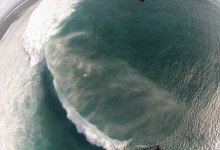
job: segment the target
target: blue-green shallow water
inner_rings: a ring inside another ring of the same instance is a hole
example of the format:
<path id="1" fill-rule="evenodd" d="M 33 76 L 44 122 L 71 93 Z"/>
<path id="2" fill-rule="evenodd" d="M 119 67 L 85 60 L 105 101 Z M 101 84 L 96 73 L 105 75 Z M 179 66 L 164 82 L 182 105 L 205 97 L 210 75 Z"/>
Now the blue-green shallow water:
<path id="1" fill-rule="evenodd" d="M 134 149 L 159 143 L 163 149 L 214 149 L 218 147 L 218 116 L 211 119 L 207 117 L 218 115 L 216 111 L 218 102 L 219 78 L 219 8 L 207 1 L 147 1 L 143 3 L 138 1 L 97 1 L 82 1 L 75 7 L 76 11 L 61 23 L 61 31 L 46 45 L 46 58 L 49 68 L 55 78 L 57 89 L 69 106 L 74 108 L 82 116 L 110 138 L 122 141 L 131 140 L 127 148 Z M 83 73 L 90 73 L 90 78 L 83 78 Z"/>

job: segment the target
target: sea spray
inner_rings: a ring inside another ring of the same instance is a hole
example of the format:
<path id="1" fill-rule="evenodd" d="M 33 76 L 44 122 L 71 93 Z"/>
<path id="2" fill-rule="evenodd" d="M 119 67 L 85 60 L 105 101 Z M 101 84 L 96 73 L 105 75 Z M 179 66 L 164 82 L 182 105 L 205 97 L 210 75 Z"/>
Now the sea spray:
<path id="1" fill-rule="evenodd" d="M 209 3 L 202 1 L 176 1 L 172 0 L 164 1 L 149 1 L 145 3 L 141 3 L 142 7 L 137 6 L 121 25 L 119 23 L 131 8 L 131 6 L 115 0 L 116 7 L 111 7 L 112 2 L 99 0 L 98 3 L 90 1 L 84 1 L 85 5 L 78 5 L 79 11 L 74 12 L 66 21 L 59 35 L 71 35 L 66 37 L 69 43 L 68 47 L 62 48 L 63 42 L 54 41 L 54 46 L 51 50 L 50 55 L 54 55 L 53 60 L 47 60 L 57 69 L 53 75 L 60 99 L 68 100 L 67 107 L 71 107 L 68 112 L 73 108 L 85 119 L 96 126 L 100 131 L 113 138 L 121 141 L 132 138 L 132 144 L 137 145 L 146 145 L 161 144 L 164 149 L 211 149 L 218 139 L 216 135 L 219 122 L 217 114 L 212 121 L 216 124 L 211 131 L 204 117 L 203 112 L 213 112 L 213 105 L 210 106 L 210 110 L 204 109 L 213 94 L 215 86 L 219 84 L 219 55 L 218 51 L 219 35 L 219 13 L 218 9 L 212 9 L 214 5 L 210 7 Z M 71 33 L 86 32 L 87 39 L 84 36 L 70 40 L 68 39 L 72 37 Z M 127 62 L 128 65 L 121 65 L 109 57 L 117 58 Z M 81 75 L 85 73 L 90 73 L 91 78 L 85 78 Z M 65 57 L 53 54 L 53 50 L 59 53 L 64 53 Z M 135 72 L 126 71 L 126 66 L 132 67 Z M 97 70 L 98 65 L 103 66 L 109 66 Z M 106 87 L 116 89 L 115 91 L 106 90 Z M 109 55 L 103 59 L 100 59 L 100 55 Z M 94 10 L 84 6 L 93 6 L 94 3 Z M 212 113 L 208 113 L 205 118 L 209 118 Z M 111 10 L 117 10 L 115 14 L 114 16 Z M 68 117 L 71 118 L 71 113 L 68 113 Z M 119 4 L 126 7 L 122 9 Z M 200 129 L 204 129 L 204 132 L 200 132 Z M 128 110 L 125 114 L 124 116 L 124 110 Z M 62 82 L 57 82 L 60 78 Z M 114 35 L 111 34 L 119 31 Z M 60 74 L 56 74 L 58 70 Z M 92 63 L 95 61 L 99 63 Z"/>
<path id="2" fill-rule="evenodd" d="M 89 51 L 84 47 L 86 44 L 75 46 L 77 47 L 69 47 L 68 44 L 70 40 L 76 41 L 80 39 L 86 40 L 90 38 L 91 34 L 84 31 L 70 33 L 65 36 L 51 39 L 45 48 L 47 63 L 48 67 L 53 75 L 55 87 L 61 102 L 66 111 L 67 111 L 68 117 L 77 127 L 77 131 L 86 135 L 87 140 L 96 145 L 101 146 L 107 149 L 123 149 L 129 142 L 133 137 L 129 139 L 129 134 L 131 134 L 134 129 L 138 130 L 147 120 L 151 120 L 157 116 L 162 111 L 166 114 L 180 109 L 178 105 L 172 97 L 171 93 L 159 88 L 152 82 L 144 77 L 134 69 L 131 68 L 125 61 L 115 58 L 104 56 L 94 52 Z M 86 79 L 82 75 L 87 72 L 91 73 L 91 77 Z M 91 56 L 97 55 L 99 59 L 91 59 L 90 56 Z M 108 137 L 114 137 L 117 141 Z M 104 82 L 100 81 L 103 76 Z"/>
<path id="3" fill-rule="evenodd" d="M 88 36 L 89 33 L 83 32 L 84 31 L 80 32 L 71 33 L 65 36 L 52 39 L 46 45 L 45 50 L 47 62 L 48 67 L 52 74 L 54 78 L 54 85 L 57 92 L 60 100 L 64 109 L 67 111 L 67 116 L 76 126 L 78 132 L 84 134 L 89 142 L 97 146 L 102 147 L 108 150 L 121 150 L 125 148 L 129 143 L 131 140 L 124 141 L 120 141 L 115 139 L 112 139 L 102 132 L 94 125 L 89 122 L 85 119 L 78 113 L 74 107 L 78 107 L 77 106 L 73 106 L 71 102 L 71 105 L 68 100 L 72 98 L 71 97 L 70 95 L 66 100 L 66 94 L 64 97 L 63 93 L 67 87 L 71 92 L 71 96 L 72 94 L 73 101 L 76 100 L 74 95 L 77 95 L 77 87 L 73 85 L 75 85 L 74 80 L 72 80 L 75 73 L 74 70 L 70 70 L 66 69 L 72 66 L 71 65 L 71 61 L 75 61 L 73 60 L 68 57 L 64 59 L 63 59 L 66 53 L 67 53 L 67 49 L 65 46 L 66 42 L 64 41 L 72 38 L 83 37 Z M 68 86 L 69 85 L 67 84 L 72 82 L 74 84 L 70 84 L 73 86 L 74 90 Z M 58 71 L 61 68 L 59 67 L 63 68 L 63 72 L 62 73 Z M 64 67 L 61 67 L 64 63 L 67 68 Z M 87 68 L 87 72 L 88 71 L 92 68 Z M 53 50 L 53 52 L 50 51 Z"/>
<path id="4" fill-rule="evenodd" d="M 79 133 L 83 133 L 85 135 L 87 140 L 91 143 L 104 148 L 108 150 L 123 150 L 128 144 L 131 140 L 125 141 L 117 141 L 119 140 L 109 138 L 108 136 L 103 133 L 95 126 L 91 124 L 86 120 L 70 105 L 68 103 L 59 91 L 59 88 L 55 81 L 54 80 L 54 85 L 56 90 L 58 94 L 58 96 L 61 102 L 63 107 L 67 112 L 67 116 L 76 126 L 77 130 Z"/>
<path id="5" fill-rule="evenodd" d="M 72 4 L 73 5 L 80 1 L 73 1 L 75 2 L 70 1 L 64 2 L 58 1 L 44 0 L 33 13 L 31 17 L 29 18 L 29 22 L 24 32 L 23 37 L 23 44 L 25 51 L 30 57 L 30 61 L 31 67 L 43 61 L 45 56 L 45 53 L 43 45 L 50 40 L 51 36 L 58 32 L 59 28 L 57 28 L 60 22 L 74 11 Z M 98 146 L 101 146 L 109 150 L 123 149 L 130 141 L 120 141 L 110 138 L 103 133 L 99 131 L 96 127 L 88 122 L 81 116 L 78 113 L 73 107 L 68 107 L 68 103 L 62 97 L 61 99 L 61 94 L 58 94 L 63 106 L 66 110 L 68 114 L 68 118 L 77 126 L 78 133 L 84 133 L 88 141 Z M 86 33 L 83 32 L 79 33 L 73 34 L 63 37 L 62 41 L 63 40 Z M 60 90 L 56 88 L 58 92 Z M 56 87 L 56 82 L 54 86 Z"/>

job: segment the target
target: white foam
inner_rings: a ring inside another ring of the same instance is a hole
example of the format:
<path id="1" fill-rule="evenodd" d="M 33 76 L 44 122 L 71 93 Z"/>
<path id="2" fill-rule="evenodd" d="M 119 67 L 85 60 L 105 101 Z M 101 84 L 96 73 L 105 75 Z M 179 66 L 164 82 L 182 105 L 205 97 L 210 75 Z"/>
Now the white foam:
<path id="1" fill-rule="evenodd" d="M 0 44 L 0 64 L 1 76 L 0 81 L 1 85 L 0 90 L 0 115 L 0 150 L 10 150 L 27 149 L 24 147 L 31 145 L 26 142 L 34 139 L 34 138 L 26 140 L 30 136 L 27 134 L 33 131 L 37 133 L 37 127 L 36 122 L 32 121 L 33 119 L 33 111 L 35 111 L 35 107 L 33 108 L 32 106 L 36 106 L 37 101 L 34 99 L 29 99 L 32 93 L 32 87 L 36 87 L 37 80 L 35 83 L 31 82 L 33 74 L 37 74 L 32 71 L 32 70 L 28 65 L 26 56 L 23 52 L 22 41 L 21 37 L 26 26 L 28 22 L 27 18 L 30 17 L 32 11 L 37 7 L 37 3 L 36 3 L 23 13 L 21 17 L 13 22 L 6 32 L 4 37 Z M 30 146 L 28 149 L 31 149 Z M 32 127 L 31 129 L 30 124 Z"/>
<path id="2" fill-rule="evenodd" d="M 57 0 L 43 0 L 40 4 L 34 11 L 29 19 L 29 22 L 24 32 L 23 37 L 23 45 L 26 52 L 30 57 L 30 63 L 32 66 L 37 64 L 43 60 L 44 59 L 44 55 L 43 44 L 49 40 L 51 36 L 55 34 L 56 33 L 58 29 L 57 27 L 61 21 L 71 14 L 74 10 L 73 5 L 75 5 L 81 0 L 67 0 L 63 1 Z"/>
<path id="3" fill-rule="evenodd" d="M 73 5 L 78 3 L 79 0 L 72 1 L 72 0 L 63 1 L 55 0 L 44 0 L 33 13 L 29 20 L 27 27 L 24 32 L 23 37 L 23 45 L 27 54 L 30 56 L 30 62 L 31 66 L 35 65 L 42 61 L 45 57 L 45 53 L 43 48 L 43 44 L 50 40 L 50 37 L 56 33 L 58 29 L 57 27 L 61 21 L 69 15 L 74 11 Z M 124 148 L 130 141 L 120 141 L 110 138 L 100 131 L 93 125 L 87 121 L 70 105 L 68 103 L 59 93 L 56 83 L 54 83 L 55 87 L 58 92 L 59 97 L 62 104 L 68 115 L 67 116 L 76 126 L 79 133 L 83 133 L 86 137 L 88 141 L 95 145 L 100 146 L 108 150 L 120 150 Z M 87 34 L 84 32 L 78 32 L 76 33 L 72 33 L 66 36 L 59 39 L 60 41 L 68 39 L 77 36 Z"/>
<path id="4" fill-rule="evenodd" d="M 122 150 L 129 144 L 130 140 L 126 141 L 120 141 L 113 139 L 110 138 L 99 130 L 97 127 L 91 124 L 80 115 L 62 96 L 58 89 L 60 88 L 58 86 L 55 81 L 54 84 L 56 90 L 58 94 L 58 96 L 61 102 L 63 107 L 67 112 L 67 116 L 76 126 L 77 130 L 79 133 L 83 133 L 86 137 L 87 140 L 91 143 L 96 145 L 97 146 L 102 147 L 108 150 Z"/>

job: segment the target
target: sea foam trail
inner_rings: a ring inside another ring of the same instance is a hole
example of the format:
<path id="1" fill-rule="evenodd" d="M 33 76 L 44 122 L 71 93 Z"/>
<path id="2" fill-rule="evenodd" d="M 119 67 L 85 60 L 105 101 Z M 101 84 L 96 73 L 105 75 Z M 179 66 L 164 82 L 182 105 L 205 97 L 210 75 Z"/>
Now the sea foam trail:
<path id="1" fill-rule="evenodd" d="M 71 14 L 74 10 L 73 5 L 75 5 L 80 1 L 78 0 L 67 0 L 63 1 L 57 0 L 43 0 L 40 5 L 36 8 L 29 19 L 29 22 L 24 32 L 23 37 L 23 45 L 26 52 L 29 56 L 30 58 L 30 62 L 31 66 L 35 65 L 42 61 L 44 58 L 44 56 L 43 43 L 47 42 L 50 38 L 50 37 L 56 33 L 57 33 L 58 28 L 57 27 L 61 21 Z"/>

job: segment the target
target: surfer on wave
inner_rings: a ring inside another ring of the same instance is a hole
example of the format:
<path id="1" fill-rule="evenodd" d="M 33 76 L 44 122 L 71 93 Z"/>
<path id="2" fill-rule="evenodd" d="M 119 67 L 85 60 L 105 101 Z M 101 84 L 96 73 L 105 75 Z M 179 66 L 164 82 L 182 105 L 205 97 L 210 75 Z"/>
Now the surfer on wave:
<path id="1" fill-rule="evenodd" d="M 82 74 L 84 75 L 82 76 L 86 78 L 91 76 L 90 75 L 89 73 L 84 73 L 86 74 Z"/>

